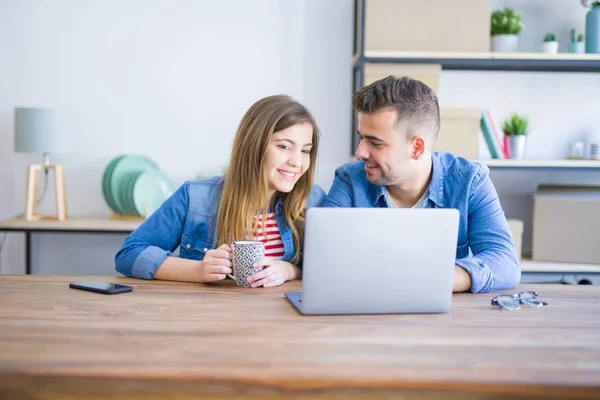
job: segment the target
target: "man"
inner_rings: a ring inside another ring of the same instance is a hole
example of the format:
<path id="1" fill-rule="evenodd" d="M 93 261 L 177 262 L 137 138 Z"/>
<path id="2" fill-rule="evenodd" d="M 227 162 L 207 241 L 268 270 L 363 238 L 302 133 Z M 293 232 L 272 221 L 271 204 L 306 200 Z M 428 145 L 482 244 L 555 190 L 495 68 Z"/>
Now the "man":
<path id="1" fill-rule="evenodd" d="M 489 177 L 489 170 L 486 166 L 451 154 L 432 151 L 440 126 L 439 106 L 435 93 L 424 83 L 407 77 L 399 78 L 389 76 L 362 88 L 353 95 L 353 106 L 358 117 L 358 132 L 361 141 L 356 151 L 358 161 L 341 166 L 336 170 L 335 179 L 322 207 L 457 208 L 460 212 L 460 218 L 453 288 L 455 292 L 485 292 L 516 287 L 520 279 L 520 270 L 515 247 L 495 189 Z"/>

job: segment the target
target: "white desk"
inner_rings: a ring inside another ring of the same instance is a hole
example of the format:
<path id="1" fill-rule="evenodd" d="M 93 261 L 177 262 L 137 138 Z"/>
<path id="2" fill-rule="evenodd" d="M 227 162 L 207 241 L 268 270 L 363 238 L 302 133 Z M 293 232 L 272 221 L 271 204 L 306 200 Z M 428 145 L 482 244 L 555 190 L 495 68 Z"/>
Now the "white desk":
<path id="1" fill-rule="evenodd" d="M 568 274 L 573 275 L 585 275 L 589 276 L 591 275 L 595 276 L 600 275 L 600 265 L 596 264 L 572 263 L 559 262 L 541 261 L 534 261 L 527 259 L 521 260 L 521 270 L 523 273 L 534 274 L 560 274 L 564 275 Z"/>
<path id="2" fill-rule="evenodd" d="M 31 274 L 31 234 L 36 233 L 91 233 L 114 234 L 130 233 L 138 227 L 144 220 L 140 218 L 80 218 L 70 218 L 62 222 L 51 220 L 27 221 L 22 218 L 0 221 L 0 232 L 21 232 L 25 233 L 25 260 L 26 274 Z"/>
<path id="3" fill-rule="evenodd" d="M 571 263 L 543 261 L 521 260 L 521 266 L 522 272 L 543 273 L 565 273 L 588 274 L 600 274 L 600 265 L 594 264 Z"/>

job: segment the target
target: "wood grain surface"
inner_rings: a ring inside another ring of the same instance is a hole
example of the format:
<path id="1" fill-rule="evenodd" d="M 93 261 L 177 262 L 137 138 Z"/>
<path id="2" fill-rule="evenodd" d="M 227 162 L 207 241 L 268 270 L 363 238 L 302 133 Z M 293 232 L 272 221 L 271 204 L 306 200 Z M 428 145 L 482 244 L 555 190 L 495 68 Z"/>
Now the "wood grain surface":
<path id="1" fill-rule="evenodd" d="M 477 398 L 494 399 L 517 398 L 600 398 L 600 286 L 524 285 L 517 290 L 537 290 L 549 306 L 504 312 L 489 305 L 495 294 L 455 294 L 450 314 L 417 315 L 302 316 L 283 298 L 284 291 L 301 290 L 300 281 L 269 289 L 241 289 L 229 281 L 208 285 L 102 277 L 0 276 L 0 399 L 112 398 L 191 399 L 201 394 L 203 398 L 283 398 L 298 399 L 321 398 L 437 398 L 454 399 Z M 69 282 L 93 279 L 129 284 L 135 288 L 131 293 L 104 295 L 68 288 Z"/>

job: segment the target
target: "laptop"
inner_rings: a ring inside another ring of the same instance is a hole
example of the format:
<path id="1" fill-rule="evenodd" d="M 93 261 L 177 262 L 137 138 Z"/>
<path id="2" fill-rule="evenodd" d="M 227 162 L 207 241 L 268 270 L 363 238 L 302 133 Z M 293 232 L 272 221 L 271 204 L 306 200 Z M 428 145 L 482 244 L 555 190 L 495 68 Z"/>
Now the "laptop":
<path id="1" fill-rule="evenodd" d="M 429 313 L 448 313 L 451 307 L 455 260 L 459 221 L 459 211 L 455 209 L 445 209 L 337 208 L 308 208 L 306 218 L 303 263 L 302 291 L 284 293 L 285 297 L 302 315 Z"/>

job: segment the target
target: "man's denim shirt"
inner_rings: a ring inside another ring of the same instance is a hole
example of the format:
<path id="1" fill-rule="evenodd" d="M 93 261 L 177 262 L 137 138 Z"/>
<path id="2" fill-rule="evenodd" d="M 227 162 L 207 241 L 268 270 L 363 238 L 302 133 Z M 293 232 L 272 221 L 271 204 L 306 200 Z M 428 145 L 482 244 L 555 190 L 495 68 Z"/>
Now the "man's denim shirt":
<path id="1" fill-rule="evenodd" d="M 208 250 L 215 248 L 214 233 L 218 208 L 225 177 L 215 177 L 209 179 L 186 182 L 171 196 L 141 225 L 126 238 L 115 258 L 116 270 L 126 276 L 151 280 L 159 266 L 179 247 L 179 257 L 196 260 L 202 260 Z M 285 250 L 284 261 L 291 261 L 296 253 L 291 229 L 286 221 L 281 198 L 275 205 L 275 215 Z M 325 197 L 324 190 L 314 184 L 306 207 L 320 206 Z"/>
<path id="2" fill-rule="evenodd" d="M 460 211 L 460 219 L 455 263 L 465 269 L 472 278 L 471 291 L 475 293 L 513 288 L 518 285 L 521 273 L 515 247 L 511 235 L 507 220 L 501 206 L 495 189 L 489 177 L 489 170 L 487 166 L 445 153 L 433 153 L 432 158 L 433 170 L 430 184 L 423 208 L 454 208 Z M 322 207 L 388 207 L 385 194 L 386 187 L 370 184 L 366 178 L 365 165 L 361 160 L 341 166 L 336 170 L 333 184 Z"/>

